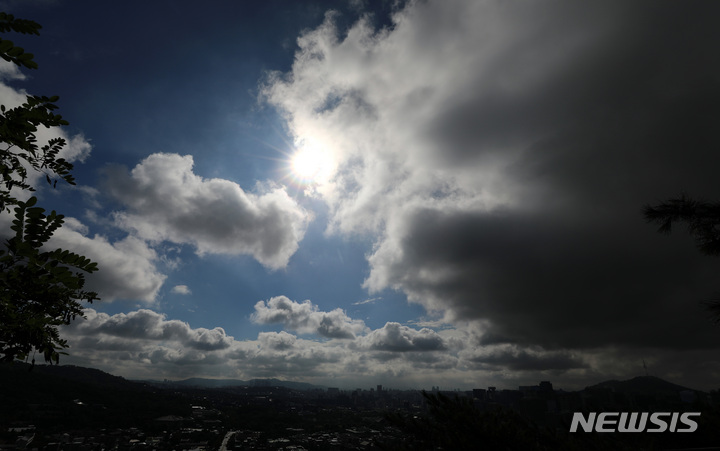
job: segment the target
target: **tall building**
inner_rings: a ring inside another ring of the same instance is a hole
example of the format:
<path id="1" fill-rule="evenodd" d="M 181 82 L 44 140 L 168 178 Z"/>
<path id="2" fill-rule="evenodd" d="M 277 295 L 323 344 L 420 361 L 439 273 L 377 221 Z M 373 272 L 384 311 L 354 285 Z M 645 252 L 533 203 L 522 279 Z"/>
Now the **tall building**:
<path id="1" fill-rule="evenodd" d="M 473 397 L 476 399 L 484 400 L 486 396 L 486 390 L 484 389 L 473 389 Z"/>
<path id="2" fill-rule="evenodd" d="M 539 385 L 540 390 L 546 392 L 553 392 L 553 387 L 551 382 L 547 381 L 541 381 Z"/>

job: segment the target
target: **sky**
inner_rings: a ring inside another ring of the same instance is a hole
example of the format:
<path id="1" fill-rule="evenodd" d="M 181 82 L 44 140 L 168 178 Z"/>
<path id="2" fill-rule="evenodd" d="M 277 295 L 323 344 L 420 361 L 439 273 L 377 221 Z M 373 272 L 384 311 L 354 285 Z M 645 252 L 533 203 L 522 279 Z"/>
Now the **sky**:
<path id="1" fill-rule="evenodd" d="M 569 1 L 369 0 L 241 2 L 34 0 L 0 2 L 4 11 L 42 24 L 41 36 L 4 35 L 34 54 L 40 69 L 31 71 L 0 64 L 0 104 L 16 105 L 25 93 L 60 96 L 59 111 L 71 125 L 43 132 L 43 139 L 59 135 L 69 140 L 63 155 L 74 163 L 77 186 L 37 184 L 39 204 L 67 216 L 49 245 L 78 251 L 99 264 L 86 285 L 102 297 L 61 333 L 71 345 L 61 363 L 89 366 L 132 379 L 277 378 L 345 388 L 515 388 L 547 380 L 567 391 L 604 381 L 650 374 L 694 389 L 717 389 L 720 370 L 720 330 L 701 303 L 720 293 L 720 260 L 701 254 L 681 226 L 667 237 L 643 219 L 642 208 L 685 193 L 700 199 L 720 200 L 717 180 L 720 103 L 719 3 L 706 1 Z"/>

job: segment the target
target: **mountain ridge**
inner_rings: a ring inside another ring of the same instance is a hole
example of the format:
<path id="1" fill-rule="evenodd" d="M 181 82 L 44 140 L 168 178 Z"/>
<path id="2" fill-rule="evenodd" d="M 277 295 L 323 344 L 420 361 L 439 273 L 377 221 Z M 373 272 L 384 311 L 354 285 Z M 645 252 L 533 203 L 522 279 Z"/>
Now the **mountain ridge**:
<path id="1" fill-rule="evenodd" d="M 259 387 L 283 387 L 296 390 L 328 389 L 327 387 L 304 382 L 283 380 L 275 378 L 258 378 L 247 380 L 229 379 L 193 378 L 173 381 L 167 380 L 137 379 L 127 379 L 120 376 L 116 376 L 98 369 L 73 365 L 34 365 L 18 362 L 0 364 L 0 381 L 7 380 L 13 373 L 15 378 L 26 370 L 28 376 L 45 374 L 49 377 L 56 377 L 80 383 L 119 389 L 125 389 L 150 385 L 158 388 L 167 387 L 202 388 L 222 388 L 242 386 Z M 648 394 L 676 394 L 682 391 L 693 391 L 699 393 L 705 392 L 670 382 L 655 376 L 638 376 L 627 380 L 619 380 L 613 379 L 600 382 L 572 392 L 579 392 L 596 389 L 610 389 L 617 392 Z"/>
<path id="2" fill-rule="evenodd" d="M 257 378 L 248 380 L 199 378 L 195 377 L 181 380 L 172 381 L 166 380 L 134 380 L 132 381 L 150 384 L 155 386 L 209 388 L 221 388 L 241 386 L 250 386 L 254 387 L 271 386 L 276 386 L 299 390 L 325 389 L 326 387 L 303 382 L 282 380 L 274 378 L 263 379 Z"/>
<path id="3" fill-rule="evenodd" d="M 664 394 L 669 395 L 676 394 L 683 391 L 692 391 L 698 393 L 706 393 L 702 391 L 693 389 L 670 382 L 655 376 L 649 376 L 638 376 L 624 381 L 616 380 L 608 380 L 585 388 L 587 389 L 608 388 L 614 391 L 619 392 L 641 394 Z"/>

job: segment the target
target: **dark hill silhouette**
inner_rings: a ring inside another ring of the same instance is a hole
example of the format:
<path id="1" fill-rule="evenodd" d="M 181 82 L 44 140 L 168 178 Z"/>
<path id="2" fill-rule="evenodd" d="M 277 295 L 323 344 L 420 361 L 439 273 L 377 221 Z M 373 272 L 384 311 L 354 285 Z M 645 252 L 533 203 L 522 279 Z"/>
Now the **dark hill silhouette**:
<path id="1" fill-rule="evenodd" d="M 32 391 L 45 396 L 65 398 L 71 395 L 78 396 L 100 390 L 122 390 L 129 391 L 148 390 L 143 384 L 138 384 L 96 369 L 67 365 L 31 365 L 19 362 L 9 363 L 0 363 L 0 384 L 9 387 L 18 387 L 14 392 L 20 391 L 24 388 L 32 388 Z M 37 398 L 38 395 L 28 393 L 29 398 Z M 5 394 L 12 397 L 13 393 L 8 390 Z M 42 398 L 36 401 L 43 402 Z"/>
<path id="2" fill-rule="evenodd" d="M 704 393 L 698 390 L 695 390 L 669 382 L 654 376 L 639 376 L 632 379 L 623 381 L 613 380 L 606 381 L 586 388 L 587 389 L 593 389 L 600 388 L 611 389 L 615 392 L 620 393 L 650 395 L 666 395 L 671 396 L 676 395 L 682 391 L 686 391 L 690 390 L 699 393 Z"/>
<path id="3" fill-rule="evenodd" d="M 28 422 L 51 430 L 84 425 L 88 427 L 110 425 L 115 427 L 138 426 L 165 415 L 188 415 L 192 412 L 188 401 L 144 384 L 128 381 L 121 377 L 111 375 L 100 370 L 73 366 L 36 365 L 32 367 L 23 363 L 0 363 L 0 424 L 12 422 Z"/>
<path id="4" fill-rule="evenodd" d="M 36 365 L 32 371 L 34 372 L 77 382 L 98 385 L 108 388 L 123 389 L 133 389 L 138 388 L 136 383 L 127 380 L 122 377 L 113 375 L 97 369 L 82 367 L 71 365 Z"/>

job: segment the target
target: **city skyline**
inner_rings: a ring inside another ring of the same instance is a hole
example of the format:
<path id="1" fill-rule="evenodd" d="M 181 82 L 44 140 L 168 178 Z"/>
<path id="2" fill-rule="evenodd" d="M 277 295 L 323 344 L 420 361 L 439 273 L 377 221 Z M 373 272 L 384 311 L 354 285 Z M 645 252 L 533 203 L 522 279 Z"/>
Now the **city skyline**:
<path id="1" fill-rule="evenodd" d="M 717 295 L 719 260 L 699 253 L 691 236 L 680 227 L 667 237 L 643 219 L 642 207 L 686 193 L 699 199 L 720 200 L 715 177 L 720 58 L 714 48 L 720 33 L 713 21 L 720 6 L 709 2 L 566 2 L 550 0 L 536 3 L 447 0 L 387 1 L 148 2 L 2 1 L 2 10 L 43 25 L 40 36 L 3 35 L 35 55 L 39 70 L 21 70 L 3 60 L 0 66 L 0 104 L 15 105 L 24 93 L 60 96 L 59 111 L 71 125 L 46 133 L 69 139 L 64 156 L 73 162 L 77 186 L 38 187 L 39 204 L 69 217 L 50 244 L 80 252 L 98 263 L 99 271 L 86 279 L 102 300 L 86 307 L 86 316 L 61 329 L 70 346 L 61 363 L 97 368 L 130 379 L 275 378 L 343 388 L 379 385 L 401 389 L 439 385 L 468 390 L 478 386 L 519 387 L 547 380 L 572 390 L 597 382 L 649 374 L 701 391 L 718 388 L 720 330 L 701 303 Z M 9 230 L 9 215 L 0 217 L 1 229 Z"/>

